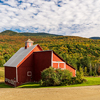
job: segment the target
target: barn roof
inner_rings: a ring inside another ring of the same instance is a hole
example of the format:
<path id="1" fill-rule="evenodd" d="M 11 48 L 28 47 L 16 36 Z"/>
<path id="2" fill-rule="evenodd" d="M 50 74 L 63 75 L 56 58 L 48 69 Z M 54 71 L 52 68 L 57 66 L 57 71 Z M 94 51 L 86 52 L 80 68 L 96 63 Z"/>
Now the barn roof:
<path id="1" fill-rule="evenodd" d="M 20 48 L 8 61 L 4 64 L 4 66 L 17 67 L 18 64 L 31 52 L 38 44 L 37 44 L 35 45 L 34 45 L 26 49 L 25 48 L 25 47 Z"/>

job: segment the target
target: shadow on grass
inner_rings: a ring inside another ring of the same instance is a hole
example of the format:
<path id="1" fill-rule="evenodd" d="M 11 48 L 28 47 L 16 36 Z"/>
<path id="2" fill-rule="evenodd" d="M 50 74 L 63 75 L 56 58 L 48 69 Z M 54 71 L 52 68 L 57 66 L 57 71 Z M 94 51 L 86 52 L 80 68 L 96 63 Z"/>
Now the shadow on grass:
<path id="1" fill-rule="evenodd" d="M 67 87 L 65 86 L 42 86 L 38 83 L 30 82 L 32 83 L 26 83 L 17 87 L 18 88 L 54 88 Z"/>
<path id="2" fill-rule="evenodd" d="M 22 85 L 21 85 L 15 88 L 40 88 L 41 88 L 40 84 L 36 83 L 27 83 Z M 14 88 L 14 87 L 8 85 L 3 82 L 0 82 L 0 88 Z"/>
<path id="3" fill-rule="evenodd" d="M 0 82 L 0 88 L 13 88 L 13 87 L 8 85 L 3 82 Z"/>
<path id="4" fill-rule="evenodd" d="M 42 86 L 39 83 L 33 83 L 33 82 L 32 83 L 26 83 L 19 86 L 15 88 L 50 88 L 50 87 L 55 87 L 55 86 L 49 86 L 49 87 Z M 10 86 L 6 84 L 4 82 L 0 82 L 0 88 L 14 88 L 13 86 Z M 56 86 L 57 87 L 57 86 Z"/>
<path id="5" fill-rule="evenodd" d="M 39 83 L 35 83 L 31 82 L 33 83 L 26 83 L 22 85 L 17 87 L 18 88 L 41 88 L 42 86 L 41 87 Z"/>

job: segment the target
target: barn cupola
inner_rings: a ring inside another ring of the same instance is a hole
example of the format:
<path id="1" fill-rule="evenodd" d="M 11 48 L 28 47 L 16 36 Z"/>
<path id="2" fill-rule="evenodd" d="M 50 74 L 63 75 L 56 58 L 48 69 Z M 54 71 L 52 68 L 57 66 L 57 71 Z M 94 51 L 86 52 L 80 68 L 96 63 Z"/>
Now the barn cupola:
<path id="1" fill-rule="evenodd" d="M 32 46 L 34 42 L 35 41 L 33 41 L 29 39 L 26 41 L 25 42 L 25 49 L 27 49 L 27 48 Z"/>

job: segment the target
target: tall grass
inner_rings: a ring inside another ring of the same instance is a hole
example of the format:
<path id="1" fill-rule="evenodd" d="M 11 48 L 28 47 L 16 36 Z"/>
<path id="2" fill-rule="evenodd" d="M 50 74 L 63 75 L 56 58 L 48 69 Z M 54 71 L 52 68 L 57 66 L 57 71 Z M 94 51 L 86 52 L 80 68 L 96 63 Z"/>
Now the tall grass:
<path id="1" fill-rule="evenodd" d="M 0 81 L 4 81 L 4 68 L 2 67 L 0 67 Z"/>
<path id="2" fill-rule="evenodd" d="M 0 78 L 4 78 L 4 72 L 2 71 L 0 71 Z"/>

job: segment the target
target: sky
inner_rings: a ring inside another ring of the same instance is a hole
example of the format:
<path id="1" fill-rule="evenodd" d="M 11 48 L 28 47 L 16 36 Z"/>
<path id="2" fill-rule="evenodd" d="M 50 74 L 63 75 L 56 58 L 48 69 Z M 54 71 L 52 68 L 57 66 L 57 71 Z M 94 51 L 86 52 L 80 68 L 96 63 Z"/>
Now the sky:
<path id="1" fill-rule="evenodd" d="M 85 37 L 87 38 L 95 36 L 96 37 L 100 37 L 100 0 L 0 0 L 0 32 L 1 32 L 5 30 L 10 30 L 18 32 L 43 32 L 48 33 L 61 35 L 68 36 L 76 36 Z"/>

